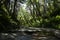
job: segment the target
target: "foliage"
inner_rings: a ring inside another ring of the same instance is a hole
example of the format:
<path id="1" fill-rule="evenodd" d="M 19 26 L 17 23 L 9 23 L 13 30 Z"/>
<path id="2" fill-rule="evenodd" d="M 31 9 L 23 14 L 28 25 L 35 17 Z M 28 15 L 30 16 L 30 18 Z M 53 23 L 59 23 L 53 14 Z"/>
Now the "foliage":
<path id="1" fill-rule="evenodd" d="M 27 0 L 27 3 L 26 4 L 30 11 L 30 12 L 27 13 L 27 12 L 24 12 L 24 13 L 20 10 L 21 11 L 20 13 L 22 12 L 22 13 L 24 17 L 23 17 L 23 20 L 21 19 L 20 20 L 22 20 L 22 25 L 24 25 L 24 26 L 28 26 L 28 27 L 45 27 L 45 28 L 55 28 L 55 29 L 60 29 L 60 26 L 59 25 L 60 25 L 60 21 L 59 20 L 60 20 L 60 11 L 59 12 L 60 9 L 57 0 L 52 0 L 52 1 L 49 0 L 49 1 L 45 3 L 45 1 L 42 0 L 41 2 L 39 0 Z M 26 18 L 27 17 L 26 15 L 28 15 L 29 14 L 28 18 Z M 25 11 L 24 9 L 23 11 Z M 22 17 L 19 17 L 22 18 Z M 26 13 L 26 14 L 25 13 Z M 30 14 L 29 13 L 30 13 Z M 21 16 L 21 15 L 20 16 Z M 25 15 L 25 16 L 24 15 Z M 30 17 L 29 17 L 30 16 Z"/>
<path id="2" fill-rule="evenodd" d="M 18 4 L 18 0 L 14 0 L 14 2 L 13 3 L 10 3 L 10 0 L 2 0 L 0 1 L 0 30 L 9 30 L 9 29 L 17 29 L 20 28 L 21 26 L 24 26 L 24 27 L 39 27 L 40 28 L 40 27 L 44 27 L 44 28 L 55 28 L 55 29 L 60 29 L 60 21 L 59 21 L 60 20 L 60 5 L 59 4 L 60 4 L 60 2 L 58 0 L 48 0 L 47 2 L 46 0 L 21 0 L 19 2 L 20 3 L 20 7 L 18 8 L 18 5 L 17 4 Z M 23 6 L 21 6 L 23 4 L 25 5 L 25 8 L 23 8 Z M 17 8 L 20 10 L 17 10 Z M 12 5 L 13 4 L 13 5 Z M 26 5 L 25 4 L 26 4 Z"/>
<path id="3" fill-rule="evenodd" d="M 2 32 L 2 31 L 9 31 L 10 30 L 16 29 L 18 26 L 17 26 L 18 23 L 14 19 L 12 19 L 12 15 L 10 15 L 12 13 L 8 10 L 9 9 L 9 7 L 7 7 L 7 6 L 10 6 L 6 4 L 6 1 L 8 4 L 9 2 L 7 2 L 8 0 L 2 0 L 0 1 L 0 30 Z M 6 5 L 7 5 L 7 6 Z M 7 8 L 8 8 L 8 9 Z M 17 20 L 17 19 L 16 20 Z"/>

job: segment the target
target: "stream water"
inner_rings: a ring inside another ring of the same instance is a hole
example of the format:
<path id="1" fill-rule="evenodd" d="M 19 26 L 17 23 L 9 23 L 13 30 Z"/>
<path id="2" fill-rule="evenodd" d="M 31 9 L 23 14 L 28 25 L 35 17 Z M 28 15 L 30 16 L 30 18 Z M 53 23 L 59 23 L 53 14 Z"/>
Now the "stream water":
<path id="1" fill-rule="evenodd" d="M 0 40 L 60 40 L 60 39 L 52 36 L 41 37 L 35 36 L 29 34 L 17 33 L 8 33 L 10 34 L 6 33 L 2 33 L 1 35 L 0 33 Z"/>

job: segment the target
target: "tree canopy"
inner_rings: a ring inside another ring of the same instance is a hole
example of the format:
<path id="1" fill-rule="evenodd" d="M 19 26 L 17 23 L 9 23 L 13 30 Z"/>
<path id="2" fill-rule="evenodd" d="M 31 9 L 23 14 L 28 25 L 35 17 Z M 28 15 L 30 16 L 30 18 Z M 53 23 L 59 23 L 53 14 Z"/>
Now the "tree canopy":
<path id="1" fill-rule="evenodd" d="M 3 31 L 5 30 L 6 32 L 8 30 L 19 29 L 23 26 L 24 27 L 37 27 L 42 28 L 40 27 L 45 28 L 51 28 L 60 29 L 60 1 L 58 0 L 0 0 L 0 30 Z"/>

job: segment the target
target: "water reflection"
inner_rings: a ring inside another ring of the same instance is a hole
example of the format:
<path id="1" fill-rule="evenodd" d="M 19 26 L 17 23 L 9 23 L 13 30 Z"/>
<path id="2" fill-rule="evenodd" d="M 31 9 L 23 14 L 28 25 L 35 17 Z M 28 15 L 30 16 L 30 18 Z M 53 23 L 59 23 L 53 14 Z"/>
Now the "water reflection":
<path id="1" fill-rule="evenodd" d="M 24 36 L 19 36 L 15 39 L 18 40 L 32 40 L 32 36 L 30 35 L 22 35 Z"/>
<path id="2" fill-rule="evenodd" d="M 54 36 L 41 36 L 41 34 L 35 33 L 31 34 L 30 32 L 29 34 L 20 32 L 21 33 L 0 33 L 0 40 L 60 40 L 60 39 Z M 39 35 L 40 35 L 40 36 L 39 37 Z"/>

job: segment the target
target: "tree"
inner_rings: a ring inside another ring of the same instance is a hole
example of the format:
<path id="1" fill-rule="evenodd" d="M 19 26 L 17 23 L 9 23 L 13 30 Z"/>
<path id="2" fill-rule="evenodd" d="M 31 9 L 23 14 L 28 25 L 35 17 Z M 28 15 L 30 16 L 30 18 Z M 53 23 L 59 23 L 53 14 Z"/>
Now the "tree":
<path id="1" fill-rule="evenodd" d="M 48 28 L 53 28 L 60 29 L 60 20 L 59 22 L 60 18 L 60 13 L 59 9 L 60 11 L 59 1 L 57 0 L 48 0 L 50 1 L 46 0 L 41 0 L 43 1 L 39 0 L 13 0 L 13 2 L 10 0 L 1 0 L 0 3 L 0 22 L 1 30 L 4 29 L 5 30 L 16 29 L 20 27 L 21 26 L 35 27 L 39 27 Z M 20 6 L 25 3 L 26 4 L 26 8 L 24 10 L 23 7 Z M 18 2 L 19 1 L 20 8 L 19 6 L 19 9 L 21 10 L 17 10 L 18 6 L 17 7 Z M 13 5 L 12 6 L 12 4 L 13 4 Z M 27 18 L 27 16 L 28 16 L 28 17 Z"/>
<path id="2" fill-rule="evenodd" d="M 27 0 L 27 8 L 29 8 L 30 14 L 32 15 L 29 18 L 31 18 L 29 21 L 28 19 L 24 19 L 24 20 L 27 20 L 26 22 L 28 23 L 25 23 L 25 24 L 27 24 L 27 25 L 25 25 L 26 26 L 28 25 L 29 26 L 31 27 L 32 26 L 32 27 L 46 27 L 46 28 L 56 28 L 56 29 L 59 29 L 60 26 L 59 25 L 60 25 L 60 21 L 59 22 L 60 18 L 59 17 L 60 16 L 60 11 L 59 10 L 60 10 L 60 7 L 58 6 L 58 1 L 57 0 L 43 0 L 40 2 L 40 0 Z M 23 21 L 22 23 L 24 23 Z M 27 14 L 26 14 L 27 15 Z M 27 17 L 27 16 L 26 16 Z"/>
<path id="3" fill-rule="evenodd" d="M 1 0 L 0 3 L 0 29 L 1 33 L 3 31 L 8 31 L 6 30 L 10 31 L 9 30 L 17 29 L 19 24 L 18 25 L 17 15 L 16 17 L 17 13 L 16 15 L 17 11 L 16 13 L 16 7 L 15 9 L 17 1 L 18 0 L 15 0 L 13 7 L 14 5 L 13 10 L 13 12 L 10 11 L 10 0 Z M 11 16 L 11 14 L 12 14 L 12 15 Z M 13 17 L 13 15 L 14 15 L 14 16 Z"/>

